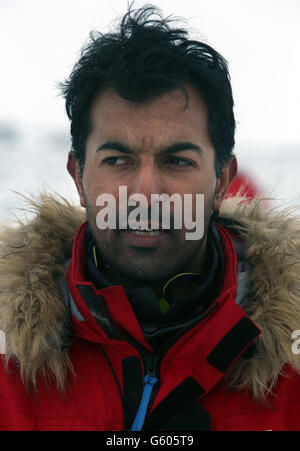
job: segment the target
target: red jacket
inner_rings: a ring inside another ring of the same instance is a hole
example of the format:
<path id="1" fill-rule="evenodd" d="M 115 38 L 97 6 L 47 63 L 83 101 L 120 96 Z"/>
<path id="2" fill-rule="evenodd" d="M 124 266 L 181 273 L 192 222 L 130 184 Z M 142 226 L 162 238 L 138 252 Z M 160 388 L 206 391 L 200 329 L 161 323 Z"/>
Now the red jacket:
<path id="1" fill-rule="evenodd" d="M 259 347 L 261 331 L 246 312 L 237 302 L 238 272 L 237 254 L 232 236 L 226 228 L 218 225 L 225 261 L 224 285 L 220 295 L 201 320 L 192 326 L 158 358 L 153 356 L 153 351 L 145 339 L 136 317 L 122 287 L 114 286 L 97 291 L 91 282 L 85 280 L 84 272 L 85 264 L 84 231 L 86 223 L 79 228 L 74 243 L 71 263 L 67 273 L 68 294 L 64 296 L 72 315 L 72 338 L 68 348 L 60 351 L 68 354 L 75 374 L 68 373 L 68 385 L 64 392 L 58 390 L 50 375 L 48 385 L 42 372 L 38 372 L 36 393 L 26 389 L 20 375 L 20 362 L 13 356 L 6 371 L 4 364 L 0 363 L 0 430 L 104 430 L 108 431 L 131 430 L 134 421 L 147 430 L 300 430 L 300 381 L 296 372 L 287 362 L 271 393 L 264 399 L 255 399 L 250 387 L 232 389 L 228 375 L 234 371 L 243 373 L 242 368 L 250 368 Z M 144 380 L 146 375 L 158 379 L 153 386 Z M 99 311 L 99 305 L 102 314 L 91 314 L 91 310 Z"/>

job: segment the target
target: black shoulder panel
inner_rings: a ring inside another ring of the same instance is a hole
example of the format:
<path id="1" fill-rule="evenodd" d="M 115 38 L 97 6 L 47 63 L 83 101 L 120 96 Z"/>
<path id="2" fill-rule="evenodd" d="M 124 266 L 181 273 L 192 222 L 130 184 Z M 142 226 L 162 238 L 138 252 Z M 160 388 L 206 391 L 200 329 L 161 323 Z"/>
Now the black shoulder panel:
<path id="1" fill-rule="evenodd" d="M 260 331 L 250 319 L 246 317 L 244 317 L 226 334 L 210 353 L 207 358 L 208 363 L 209 363 L 220 371 L 225 372 L 226 370 L 239 354 L 241 354 L 260 333 Z"/>

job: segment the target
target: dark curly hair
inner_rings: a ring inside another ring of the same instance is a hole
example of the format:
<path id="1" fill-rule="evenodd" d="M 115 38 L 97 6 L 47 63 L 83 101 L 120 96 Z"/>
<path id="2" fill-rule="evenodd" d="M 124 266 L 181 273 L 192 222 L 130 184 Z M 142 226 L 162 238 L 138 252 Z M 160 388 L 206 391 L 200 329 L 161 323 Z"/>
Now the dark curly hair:
<path id="1" fill-rule="evenodd" d="M 60 85 L 66 104 L 66 110 L 71 123 L 72 149 L 75 157 L 78 161 L 82 172 L 84 167 L 86 142 L 92 127 L 90 116 L 91 104 L 100 89 L 105 87 L 113 90 L 122 98 L 134 102 L 141 103 L 149 99 L 154 99 L 174 89 L 181 89 L 185 97 L 187 107 L 189 99 L 184 86 L 188 82 L 197 89 L 204 99 L 208 109 L 209 133 L 216 152 L 215 164 L 217 177 L 219 176 L 225 163 L 231 159 L 234 145 L 235 123 L 233 109 L 234 105 L 227 62 L 220 54 L 207 44 L 187 38 L 188 32 L 183 29 L 170 27 L 174 19 L 162 17 L 160 10 L 150 4 L 138 9 L 132 9 L 132 4 L 113 33 L 92 32 L 88 43 L 82 50 L 80 59 L 74 67 L 69 78 Z"/>

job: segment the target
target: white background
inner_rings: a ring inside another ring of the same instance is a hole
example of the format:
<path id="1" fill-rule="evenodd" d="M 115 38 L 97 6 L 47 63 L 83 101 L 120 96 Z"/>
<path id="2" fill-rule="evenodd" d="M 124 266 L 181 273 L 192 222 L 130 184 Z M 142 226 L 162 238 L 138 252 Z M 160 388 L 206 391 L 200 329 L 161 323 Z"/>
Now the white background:
<path id="1" fill-rule="evenodd" d="M 75 190 L 65 168 L 65 164 L 70 145 L 68 134 L 69 125 L 56 84 L 68 76 L 79 55 L 80 48 L 87 40 L 91 30 L 108 31 L 112 21 L 125 13 L 127 8 L 127 0 L 0 0 L 0 219 L 12 218 L 11 211 L 21 215 L 16 209 L 20 204 L 12 190 L 28 193 L 35 193 L 40 189 L 51 188 L 67 198 L 78 202 Z M 152 4 L 158 6 L 165 15 L 173 14 L 186 19 L 186 26 L 191 32 L 191 36 L 205 41 L 217 49 L 229 62 L 235 101 L 235 112 L 238 123 L 235 149 L 241 168 L 255 176 L 262 190 L 276 197 L 282 205 L 300 205 L 300 133 L 299 128 L 300 88 L 300 4 L 299 0 L 172 0 L 152 0 Z M 137 7 L 145 3 L 139 1 Z"/>

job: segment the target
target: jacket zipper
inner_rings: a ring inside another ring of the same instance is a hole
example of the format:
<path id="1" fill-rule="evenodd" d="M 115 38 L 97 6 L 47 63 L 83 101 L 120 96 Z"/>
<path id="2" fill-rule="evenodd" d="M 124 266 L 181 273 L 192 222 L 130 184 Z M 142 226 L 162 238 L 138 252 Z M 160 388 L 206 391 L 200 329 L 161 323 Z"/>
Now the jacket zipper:
<path id="1" fill-rule="evenodd" d="M 151 408 L 155 398 L 158 390 L 159 372 L 159 357 L 156 355 L 144 355 L 145 367 L 146 368 L 144 380 L 144 388 L 141 401 L 134 421 L 132 426 L 131 431 L 139 431 L 142 429 L 145 419 L 147 413 Z"/>
<path id="2" fill-rule="evenodd" d="M 124 339 L 129 343 L 138 351 L 142 359 L 145 368 L 144 387 L 140 404 L 138 408 L 136 416 L 132 426 L 131 431 L 139 431 L 142 429 L 147 413 L 149 413 L 156 397 L 159 387 L 160 363 L 165 354 L 171 347 L 182 335 L 182 331 L 179 336 L 176 335 L 169 340 L 159 349 L 159 353 L 155 354 L 149 354 L 142 345 L 141 345 L 135 340 L 128 336 Z M 209 308 L 207 312 L 201 316 L 201 320 L 208 316 L 217 306 L 217 304 L 215 304 Z M 198 317 L 197 322 L 200 320 Z M 186 333 L 187 329 L 183 332 Z"/>
<path id="3" fill-rule="evenodd" d="M 160 366 L 161 356 L 155 355 L 146 355 L 148 356 L 144 356 L 144 358 L 146 365 L 146 373 L 152 375 L 152 376 L 157 378 L 157 382 L 153 388 L 146 413 L 149 413 L 151 409 L 155 399 L 157 393 L 159 388 L 160 376 Z"/>

